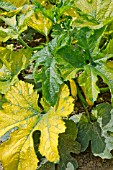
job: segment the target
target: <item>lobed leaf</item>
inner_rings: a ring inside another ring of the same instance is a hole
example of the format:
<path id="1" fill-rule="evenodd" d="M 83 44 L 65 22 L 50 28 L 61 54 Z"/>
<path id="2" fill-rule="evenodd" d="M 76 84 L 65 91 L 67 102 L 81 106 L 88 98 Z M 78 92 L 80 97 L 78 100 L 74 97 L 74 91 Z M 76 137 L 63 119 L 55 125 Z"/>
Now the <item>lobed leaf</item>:
<path id="1" fill-rule="evenodd" d="M 106 104 L 105 103 L 98 105 L 95 109 L 94 111 L 96 111 L 98 116 L 97 122 L 98 122 L 100 127 L 102 130 L 101 136 L 104 138 L 105 138 L 105 147 L 102 153 L 96 154 L 97 153 L 93 154 L 96 156 L 100 156 L 103 159 L 108 158 L 106 159 L 111 159 L 113 156 L 111 152 L 111 151 L 113 148 L 113 142 L 112 144 L 113 136 L 113 123 L 112 125 L 113 119 L 113 109 L 111 105 L 110 104 Z"/>
<path id="2" fill-rule="evenodd" d="M 63 47 L 65 44 L 69 43 L 70 38 L 68 37 L 65 38 L 65 34 L 63 34 L 59 37 L 54 38 L 51 42 L 48 43 L 48 45 L 38 52 L 33 55 L 33 60 L 36 60 L 36 64 L 34 70 L 34 77 L 36 82 L 42 82 L 42 91 L 44 99 L 48 102 L 48 104 L 52 105 L 52 106 L 56 103 L 58 95 L 59 89 L 60 91 L 60 86 L 63 82 L 61 78 L 58 66 L 57 58 L 57 54 L 56 53 L 58 49 Z M 41 66 L 41 69 L 38 68 Z"/>
<path id="3" fill-rule="evenodd" d="M 86 150 L 89 145 L 90 140 L 91 142 L 91 147 L 93 154 L 98 154 L 98 155 L 103 152 L 106 146 L 105 142 L 105 138 L 100 134 L 102 134 L 102 130 L 97 122 L 93 123 L 88 122 L 87 117 L 83 115 L 81 118 L 81 119 L 77 126 L 78 128 L 78 136 L 77 140 L 81 145 L 81 150 L 82 152 Z"/>
<path id="4" fill-rule="evenodd" d="M 77 3 L 76 1 L 75 6 L 77 14 L 78 14 L 76 19 L 75 20 L 76 26 L 81 27 L 89 27 L 95 29 L 101 28 L 102 26 L 107 24 L 113 20 L 112 9 L 113 11 L 113 1 L 111 0 L 98 0 L 92 1 L 90 2 L 86 0 L 87 1 L 77 0 Z"/>
<path id="5" fill-rule="evenodd" d="M 23 169 L 28 170 L 28 169 L 32 170 L 36 169 L 38 160 L 36 157 L 34 147 L 33 140 L 32 136 L 35 131 L 40 130 L 41 134 L 40 139 L 39 150 L 42 155 L 46 157 L 49 161 L 54 162 L 59 161 L 58 144 L 58 139 L 59 133 L 64 133 L 66 128 L 64 122 L 61 118 L 66 117 L 73 111 L 73 99 L 69 95 L 69 91 L 66 85 L 63 86 L 59 95 L 59 99 L 58 103 L 54 107 L 50 107 L 50 108 L 46 114 L 41 114 L 40 109 L 37 104 L 38 95 L 33 90 L 33 85 L 20 81 L 10 88 L 10 89 L 5 95 L 7 102 L 2 105 L 3 110 L 0 110 L 0 136 L 3 136 L 7 132 L 12 129 L 17 128 L 10 134 L 10 139 L 6 141 L 0 145 L 0 161 L 2 162 L 3 166 L 6 170 L 15 169 L 21 170 Z M 7 152 L 8 149 L 8 154 Z"/>
<path id="6" fill-rule="evenodd" d="M 72 121 L 67 120 L 66 123 L 67 128 L 65 133 L 61 134 L 60 133 L 59 144 L 59 149 L 60 157 L 61 157 L 60 161 L 58 165 L 58 170 L 63 170 L 67 168 L 69 163 L 71 163 L 75 170 L 76 168 L 77 170 L 78 165 L 76 160 L 74 160 L 76 159 L 72 157 L 71 154 L 72 153 L 78 154 L 80 151 L 80 145 L 76 140 L 77 135 L 78 131 L 78 130 L 75 123 Z"/>

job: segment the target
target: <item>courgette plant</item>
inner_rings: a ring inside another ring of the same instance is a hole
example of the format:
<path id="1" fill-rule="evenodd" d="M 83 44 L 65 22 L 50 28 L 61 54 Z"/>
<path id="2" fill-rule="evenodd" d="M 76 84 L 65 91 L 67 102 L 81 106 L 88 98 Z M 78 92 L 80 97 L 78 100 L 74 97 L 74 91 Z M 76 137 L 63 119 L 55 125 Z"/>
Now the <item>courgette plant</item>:
<path id="1" fill-rule="evenodd" d="M 86 0 L 30 0 L 19 1 L 9 0 L 0 0 L 0 90 L 0 138 L 2 142 L 0 145 L 0 160 L 3 166 L 4 170 L 58 170 L 70 170 L 79 168 L 77 162 L 70 153 L 78 154 L 86 150 L 91 142 L 91 149 L 93 154 L 102 158 L 110 159 L 113 157 L 111 153 L 113 149 L 113 11 L 113 0 L 96 0 L 92 1 Z M 111 96 L 111 101 L 98 103 L 99 95 L 108 92 Z M 83 105 L 84 112 L 75 114 L 74 107 L 78 101 Z"/>

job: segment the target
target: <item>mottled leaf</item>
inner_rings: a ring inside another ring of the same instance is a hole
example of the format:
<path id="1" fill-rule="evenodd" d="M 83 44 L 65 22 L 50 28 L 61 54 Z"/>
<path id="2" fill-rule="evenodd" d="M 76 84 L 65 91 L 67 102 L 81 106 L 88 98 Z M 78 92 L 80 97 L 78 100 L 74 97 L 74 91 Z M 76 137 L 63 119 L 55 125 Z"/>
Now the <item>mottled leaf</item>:
<path id="1" fill-rule="evenodd" d="M 15 27 L 16 25 L 16 15 L 14 15 L 14 16 L 9 18 L 7 17 L 8 18 L 2 17 L 0 17 L 0 19 L 1 19 L 6 23 L 4 24 L 8 25 L 12 27 Z"/>
<path id="2" fill-rule="evenodd" d="M 28 22 L 27 24 L 29 24 L 27 25 L 31 27 L 42 34 L 46 36 L 48 35 L 51 29 L 52 25 L 52 24 L 51 20 L 43 15 L 43 14 L 39 12 L 37 13 L 39 14 L 35 13 L 31 16 L 31 18 Z"/>
<path id="3" fill-rule="evenodd" d="M 12 38 L 13 39 L 17 39 L 18 35 L 16 34 L 15 33 L 13 29 L 12 28 L 8 28 L 4 29 L 5 28 L 0 27 L 0 40 L 1 42 L 5 42 L 9 39 Z"/>
<path id="4" fill-rule="evenodd" d="M 110 68 L 108 64 L 107 66 L 107 60 L 113 56 L 113 55 L 105 55 L 105 57 L 95 61 L 96 66 L 95 67 L 95 73 L 96 71 L 98 75 L 103 79 L 104 83 L 106 83 L 108 86 L 110 90 L 111 94 L 111 101 L 113 104 L 113 68 Z"/>
<path id="5" fill-rule="evenodd" d="M 9 2 L 13 4 L 14 6 L 19 7 L 24 5 L 25 4 L 29 3 L 29 0 L 21 0 L 23 1 L 19 0 L 18 1 L 12 0 L 4 0 L 4 2 Z"/>
<path id="6" fill-rule="evenodd" d="M 30 58 L 31 58 L 31 51 L 28 49 L 22 49 L 17 52 L 9 50 L 10 49 L 2 48 L 1 46 L 0 51 L 1 49 L 0 58 L 3 64 L 2 68 L 0 70 L 0 92 L 4 94 L 5 94 L 10 86 L 11 85 L 15 83 L 18 79 L 18 77 L 17 77 L 21 70 L 25 69 L 28 66 Z"/>
<path id="7" fill-rule="evenodd" d="M 113 54 L 113 39 L 111 39 L 108 44 L 106 48 L 103 52 L 106 54 Z"/>
<path id="8" fill-rule="evenodd" d="M 42 72 L 43 82 L 42 87 L 43 95 L 45 99 L 46 101 L 47 99 L 47 102 L 53 106 L 57 100 L 59 89 L 60 85 L 63 83 L 61 79 L 60 75 L 58 71 L 56 62 L 55 62 L 54 58 L 49 59 L 51 60 L 48 59 L 48 64 L 46 61 L 46 68 L 43 68 L 43 74 Z"/>
<path id="9" fill-rule="evenodd" d="M 97 73 L 93 67 L 88 65 L 86 66 L 84 66 L 84 72 L 81 72 L 83 73 L 79 76 L 78 81 L 79 84 L 82 88 L 86 98 L 86 100 L 89 105 L 93 105 L 94 103 L 95 100 L 96 102 L 99 92 L 100 92 L 99 88 L 96 83 L 97 83 L 98 78 L 97 77 Z"/>
<path id="10" fill-rule="evenodd" d="M 103 159 L 107 158 L 108 159 L 112 158 L 113 156 L 111 153 L 111 150 L 113 150 L 113 125 L 112 121 L 113 123 L 113 109 L 111 105 L 110 104 L 106 104 L 105 103 L 98 105 L 95 109 L 95 110 L 97 113 L 98 117 L 97 122 L 98 122 L 100 127 L 102 131 L 101 135 L 105 140 L 105 146 L 104 150 L 100 153 L 94 153 L 95 156 L 98 156 L 102 158 Z"/>
<path id="11" fill-rule="evenodd" d="M 58 66 L 57 57 L 56 51 L 64 46 L 69 43 L 70 38 L 65 36 L 65 34 L 62 35 L 58 37 L 53 39 L 52 41 L 48 43 L 48 45 L 38 52 L 33 55 L 33 60 L 36 60 L 36 64 L 34 70 L 34 77 L 36 82 L 42 82 L 42 90 L 43 96 L 46 101 L 53 106 L 57 100 L 59 90 L 60 86 L 62 83 L 63 82 L 61 78 Z"/>
<path id="12" fill-rule="evenodd" d="M 86 0 L 87 1 L 77 0 L 77 2 L 75 4 L 77 14 L 77 18 L 75 18 L 75 22 L 76 26 L 83 27 L 88 27 L 92 28 L 97 29 L 108 23 L 112 21 L 113 17 L 112 13 L 113 7 L 113 1 L 111 0 L 98 0 L 92 1 L 90 2 Z"/>
<path id="13" fill-rule="evenodd" d="M 8 2 L 4 2 L 1 0 L 0 3 L 0 8 L 1 8 L 7 11 L 14 10 L 17 8 L 11 4 L 13 3 Z"/>
<path id="14" fill-rule="evenodd" d="M 59 133 L 64 133 L 66 128 L 63 120 L 61 118 L 66 117 L 73 111 L 73 99 L 69 95 L 69 91 L 66 85 L 63 86 L 59 95 L 59 99 L 58 103 L 54 107 L 50 107 L 50 108 L 46 114 L 41 114 L 40 109 L 37 104 L 38 96 L 33 90 L 33 85 L 20 81 L 10 88 L 10 89 L 5 96 L 7 102 L 2 105 L 3 110 L 0 110 L 0 136 L 2 136 L 11 129 L 16 127 L 17 129 L 12 132 L 9 139 L 5 142 L 0 145 L 0 161 L 2 162 L 4 169 L 9 170 L 16 169 L 21 170 L 24 168 L 25 170 L 29 169 L 33 170 L 36 169 L 38 160 L 36 156 L 34 148 L 34 144 L 32 136 L 34 132 L 38 130 L 41 132 L 39 148 L 40 153 L 47 158 L 50 162 L 55 162 L 59 161 L 59 155 L 57 145 L 58 147 L 58 139 Z M 7 152 L 8 149 L 8 154 Z"/>

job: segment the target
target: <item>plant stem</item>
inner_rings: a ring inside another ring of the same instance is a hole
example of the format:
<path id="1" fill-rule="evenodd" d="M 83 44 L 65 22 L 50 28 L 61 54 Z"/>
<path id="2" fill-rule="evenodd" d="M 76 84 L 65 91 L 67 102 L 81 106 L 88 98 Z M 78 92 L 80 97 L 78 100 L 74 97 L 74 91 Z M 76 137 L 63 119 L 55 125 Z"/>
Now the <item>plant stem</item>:
<path id="1" fill-rule="evenodd" d="M 109 91 L 109 87 L 104 87 L 106 88 L 100 88 L 100 92 L 105 93 L 103 92 L 108 92 Z"/>
<path id="2" fill-rule="evenodd" d="M 47 34 L 46 39 L 46 43 L 49 43 L 49 38 Z"/>
<path id="3" fill-rule="evenodd" d="M 20 36 L 18 38 L 22 45 L 23 45 L 27 48 L 33 49 L 29 46 L 28 45 Z"/>
<path id="4" fill-rule="evenodd" d="M 41 50 L 44 46 L 40 46 L 32 47 L 28 46 L 28 44 L 20 37 L 18 37 L 18 38 L 22 45 L 26 47 L 27 48 L 31 49 L 33 51 L 37 50 Z"/>
<path id="5" fill-rule="evenodd" d="M 88 120 L 90 121 L 90 117 L 89 113 L 87 109 L 87 103 L 83 95 L 82 94 L 80 89 L 78 85 L 77 86 L 77 91 L 78 97 L 80 100 L 82 104 L 84 109 L 86 112 Z"/>
<path id="6" fill-rule="evenodd" d="M 32 48 L 33 52 L 35 50 L 40 50 L 45 46 L 36 46 L 38 47 L 34 47 Z"/>

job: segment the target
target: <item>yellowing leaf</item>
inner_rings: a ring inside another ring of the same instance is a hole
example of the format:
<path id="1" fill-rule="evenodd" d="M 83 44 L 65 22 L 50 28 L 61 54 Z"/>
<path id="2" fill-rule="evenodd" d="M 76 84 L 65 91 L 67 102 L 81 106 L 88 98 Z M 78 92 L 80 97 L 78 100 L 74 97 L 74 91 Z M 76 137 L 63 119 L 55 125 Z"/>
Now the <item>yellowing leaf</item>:
<path id="1" fill-rule="evenodd" d="M 10 2 L 17 7 L 23 6 L 24 4 L 29 3 L 29 0 L 3 0 L 6 2 Z"/>
<path id="2" fill-rule="evenodd" d="M 86 87 L 82 86 L 81 87 L 84 93 L 87 103 L 89 106 L 93 106 L 94 104 L 95 103 L 91 101 L 87 94 L 85 90 L 85 88 Z"/>
<path id="3" fill-rule="evenodd" d="M 2 106 L 4 110 L 0 112 L 0 136 L 1 136 L 11 129 L 18 126 L 17 130 L 11 134 L 10 140 L 7 141 L 0 146 L 0 159 L 3 163 L 4 169 L 9 170 L 15 169 L 16 170 L 21 170 L 23 169 L 28 170 L 32 170 L 36 169 L 38 160 L 37 160 L 34 149 L 32 135 L 32 130 L 37 121 L 37 117 L 33 118 L 38 114 L 39 109 L 37 105 L 37 100 L 38 96 L 37 95 L 33 90 L 33 86 L 24 82 L 20 81 L 15 86 L 15 88 L 13 85 L 9 92 L 8 91 L 5 98 L 9 101 Z M 34 117 L 32 117 L 34 113 Z"/>
<path id="4" fill-rule="evenodd" d="M 113 69 L 113 61 L 112 60 L 108 60 L 106 64 L 107 66 L 108 67 L 112 69 Z"/>
<path id="5" fill-rule="evenodd" d="M 94 29 L 98 29 L 102 27 L 109 22 L 111 22 L 113 20 L 112 16 L 113 6 L 113 1 L 111 0 L 83 0 L 85 1 L 81 0 L 77 0 L 75 4 L 77 10 L 77 14 L 79 14 L 74 18 L 75 20 L 75 25 L 81 27 L 89 27 Z"/>
<path id="6" fill-rule="evenodd" d="M 81 74 L 78 79 L 78 82 L 82 89 L 86 98 L 87 103 L 92 106 L 97 99 L 98 95 L 100 91 L 99 88 L 96 83 L 98 79 L 97 76 L 98 75 L 97 70 L 93 67 L 89 65 L 85 65 L 87 66 L 84 66 L 84 70 Z"/>
<path id="7" fill-rule="evenodd" d="M 73 97 L 76 97 L 77 93 L 77 89 L 75 81 L 72 79 L 70 81 L 71 94 Z"/>
<path id="8" fill-rule="evenodd" d="M 73 111 L 73 99 L 69 95 L 69 91 L 67 86 L 65 84 L 61 89 L 59 96 L 59 100 L 57 104 L 53 107 L 49 107 L 47 114 L 41 114 L 40 109 L 37 104 L 38 96 L 33 90 L 33 85 L 20 81 L 13 86 L 6 94 L 5 98 L 7 99 L 7 102 L 2 105 L 3 110 L 0 111 L 0 137 L 4 135 L 7 132 L 12 129 L 15 131 L 10 134 L 10 139 L 0 145 L 0 160 L 2 163 L 5 170 L 35 170 L 37 166 L 38 161 L 39 161 L 36 157 L 35 153 L 33 140 L 32 136 L 34 131 L 40 130 L 41 132 L 39 148 L 40 153 L 47 158 L 50 162 L 55 162 L 59 161 L 58 145 L 58 141 L 59 133 L 64 133 L 66 128 L 64 122 L 61 118 L 66 117 Z M 16 128 L 16 130 L 13 129 Z"/>
<path id="9" fill-rule="evenodd" d="M 31 18 L 28 22 L 28 26 L 29 26 L 36 30 L 42 34 L 46 36 L 48 35 L 51 29 L 52 25 L 52 23 L 50 19 L 45 17 L 43 14 L 39 13 L 38 14 L 34 13 Z"/>
<path id="10" fill-rule="evenodd" d="M 9 87 L 15 83 L 18 79 L 18 77 L 17 77 L 21 70 L 25 69 L 28 66 L 30 58 L 31 58 L 31 50 L 27 49 L 22 49 L 17 52 L 13 51 L 12 51 L 6 48 L 0 47 L 0 52 L 1 50 L 0 56 L 0 60 L 3 64 L 2 68 L 0 70 L 0 93 L 1 93 L 5 94 Z"/>

